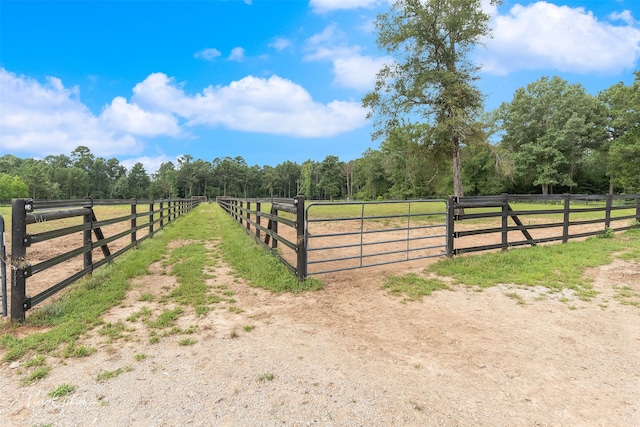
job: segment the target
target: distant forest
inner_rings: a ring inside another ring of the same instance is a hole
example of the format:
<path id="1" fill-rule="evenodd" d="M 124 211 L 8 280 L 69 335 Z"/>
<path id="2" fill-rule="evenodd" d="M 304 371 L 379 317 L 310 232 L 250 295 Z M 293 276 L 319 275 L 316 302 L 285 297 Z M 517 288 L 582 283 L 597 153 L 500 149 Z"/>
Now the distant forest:
<path id="1" fill-rule="evenodd" d="M 384 132 L 378 149 L 367 149 L 359 159 L 345 161 L 331 155 L 320 161 L 307 160 L 301 164 L 289 161 L 273 166 L 249 166 L 242 156 L 202 160 L 185 154 L 174 162 L 164 162 L 156 172 L 149 174 L 140 162 L 128 170 L 115 158 L 95 157 L 87 147 L 79 146 L 69 154 L 51 155 L 43 159 L 21 158 L 8 154 L 0 157 L 0 201 L 23 196 L 36 199 L 115 198 L 163 198 L 228 195 L 242 197 L 292 197 L 299 193 L 314 199 L 339 199 L 352 198 L 364 200 L 428 198 L 452 194 L 451 157 L 441 149 L 428 124 L 402 122 Z M 640 191 L 640 71 L 636 71 L 633 85 L 616 84 L 593 97 L 579 84 L 571 84 L 557 77 L 546 77 L 517 90 L 511 101 L 486 114 L 476 124 L 476 131 L 465 140 L 461 149 L 463 183 L 465 195 L 512 193 L 634 193 Z"/>

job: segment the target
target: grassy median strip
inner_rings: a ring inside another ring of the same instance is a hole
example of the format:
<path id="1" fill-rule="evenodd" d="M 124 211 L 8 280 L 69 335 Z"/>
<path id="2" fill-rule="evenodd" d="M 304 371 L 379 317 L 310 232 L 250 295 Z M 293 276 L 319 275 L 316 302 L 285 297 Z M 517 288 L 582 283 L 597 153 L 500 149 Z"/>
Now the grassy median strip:
<path id="1" fill-rule="evenodd" d="M 123 255 L 112 264 L 99 269 L 90 277 L 73 284 L 58 299 L 28 312 L 25 327 L 6 324 L 0 336 L 0 349 L 4 350 L 3 361 L 17 360 L 26 355 L 48 354 L 63 357 L 80 357 L 92 354 L 94 350 L 78 345 L 78 340 L 88 331 L 103 324 L 102 315 L 109 309 L 119 304 L 124 300 L 131 279 L 148 273 L 149 264 L 166 259 L 175 266 L 172 274 L 177 275 L 179 287 L 167 297 L 182 305 L 192 305 L 200 315 L 206 313 L 206 306 L 219 300 L 210 296 L 205 281 L 210 276 L 204 272 L 213 262 L 205 243 L 213 241 L 221 241 L 222 256 L 235 270 L 253 286 L 259 286 L 276 291 L 296 291 L 321 288 L 321 283 L 315 280 L 300 283 L 278 260 L 258 245 L 215 204 L 199 206 L 195 211 L 171 224 L 152 238 L 142 242 L 138 248 Z M 176 240 L 187 241 L 185 245 L 170 252 L 169 243 Z"/>
<path id="2" fill-rule="evenodd" d="M 324 285 L 318 279 L 310 278 L 301 282 L 272 254 L 259 245 L 229 216 L 220 208 L 216 208 L 216 221 L 221 239 L 221 244 L 224 260 L 232 266 L 240 277 L 249 281 L 250 286 L 260 287 L 277 292 L 295 292 L 320 289 Z"/>

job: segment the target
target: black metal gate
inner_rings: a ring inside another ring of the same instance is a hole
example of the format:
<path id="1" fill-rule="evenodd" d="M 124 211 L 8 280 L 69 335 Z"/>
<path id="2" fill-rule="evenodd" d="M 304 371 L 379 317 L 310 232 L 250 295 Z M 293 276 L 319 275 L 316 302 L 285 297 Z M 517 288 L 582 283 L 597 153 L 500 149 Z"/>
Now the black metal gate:
<path id="1" fill-rule="evenodd" d="M 447 205 L 445 200 L 439 199 L 425 200 L 364 202 L 312 202 L 307 205 L 305 216 L 305 238 L 306 242 L 308 274 L 319 274 L 443 256 L 447 256 Z"/>

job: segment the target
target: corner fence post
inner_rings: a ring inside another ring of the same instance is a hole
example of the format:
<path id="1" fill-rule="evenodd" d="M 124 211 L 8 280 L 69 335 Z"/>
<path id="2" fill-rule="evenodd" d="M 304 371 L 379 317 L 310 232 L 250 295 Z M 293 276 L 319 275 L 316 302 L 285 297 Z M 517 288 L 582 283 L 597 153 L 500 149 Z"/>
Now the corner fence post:
<path id="1" fill-rule="evenodd" d="M 449 196 L 447 203 L 446 228 L 446 249 L 447 257 L 453 257 L 455 253 L 454 245 L 455 227 L 454 222 L 455 210 L 455 206 L 456 196 Z"/>
<path id="2" fill-rule="evenodd" d="M 11 274 L 11 321 L 20 323 L 24 322 L 25 318 L 26 278 L 25 276 L 26 258 L 26 248 L 25 244 L 26 232 L 26 215 L 27 199 L 12 199 L 12 230 L 11 263 L 12 276 Z"/>
<path id="3" fill-rule="evenodd" d="M 307 275 L 307 253 L 305 241 L 305 214 L 304 216 L 305 198 L 303 195 L 299 195 L 293 200 L 297 210 L 296 215 L 296 229 L 297 243 L 296 247 L 297 255 L 297 268 L 298 280 L 301 281 L 305 280 Z"/>

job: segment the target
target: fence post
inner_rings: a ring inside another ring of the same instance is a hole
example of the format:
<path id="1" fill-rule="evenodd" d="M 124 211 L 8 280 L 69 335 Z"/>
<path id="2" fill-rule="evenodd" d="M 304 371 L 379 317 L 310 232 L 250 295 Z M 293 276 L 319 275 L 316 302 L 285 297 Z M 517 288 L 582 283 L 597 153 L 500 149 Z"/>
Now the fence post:
<path id="1" fill-rule="evenodd" d="M 605 229 L 606 229 L 610 228 L 611 218 L 611 210 L 613 202 L 613 196 L 612 194 L 608 194 L 606 200 L 605 224 Z"/>
<path id="2" fill-rule="evenodd" d="M 250 229 L 250 225 L 251 213 L 250 215 L 251 202 L 248 200 L 247 199 L 246 206 L 247 209 L 246 214 L 246 227 L 249 232 Z"/>
<path id="3" fill-rule="evenodd" d="M 271 241 L 271 247 L 274 249 L 278 247 L 278 241 L 275 237 L 278 233 L 278 222 L 277 218 L 278 214 L 278 210 L 273 208 L 273 203 L 272 206 L 271 213 L 273 216 L 272 225 L 271 230 L 273 234 Z"/>
<path id="4" fill-rule="evenodd" d="M 93 228 L 92 219 L 93 215 L 92 212 L 92 202 L 89 208 L 91 211 L 83 216 L 83 223 L 89 227 L 83 231 L 83 242 L 84 246 L 92 246 L 92 232 Z M 84 252 L 84 267 L 85 269 L 89 267 L 93 264 L 92 259 L 92 248 L 90 247 L 88 251 Z"/>
<path id="5" fill-rule="evenodd" d="M 2 282 L 1 281 L 2 303 L 2 316 L 6 317 L 8 313 L 7 302 L 6 270 L 6 260 L 5 237 L 5 225 L 4 218 L 0 214 L 0 275 Z"/>
<path id="6" fill-rule="evenodd" d="M 152 200 L 149 206 L 149 211 L 150 209 L 149 216 L 149 234 L 150 238 L 153 235 L 154 231 L 154 201 Z"/>
<path id="7" fill-rule="evenodd" d="M 241 199 L 239 202 L 239 208 L 238 213 L 239 211 L 239 217 L 238 219 L 241 226 L 243 225 L 244 218 L 243 217 L 243 209 L 244 203 Z"/>
<path id="8" fill-rule="evenodd" d="M 501 249 L 503 252 L 507 250 L 508 246 L 508 193 L 502 193 L 502 197 L 504 198 L 502 207 L 501 226 L 502 230 L 501 235 L 501 245 L 502 245 Z"/>
<path id="9" fill-rule="evenodd" d="M 640 223 L 640 193 L 636 194 L 636 219 L 637 223 Z"/>
<path id="10" fill-rule="evenodd" d="M 567 244 L 569 237 L 570 213 L 570 194 L 564 194 L 563 197 L 564 201 L 563 224 L 563 231 L 562 242 Z"/>
<path id="11" fill-rule="evenodd" d="M 12 274 L 11 281 L 11 321 L 24 322 L 25 318 L 26 278 L 25 273 L 25 269 L 28 265 L 26 262 L 26 248 L 25 244 L 26 232 L 26 219 L 27 199 L 12 199 L 12 230 L 11 263 Z"/>
<path id="12" fill-rule="evenodd" d="M 257 200 L 256 203 L 256 238 L 261 241 L 261 232 L 260 228 L 261 220 L 261 202 Z"/>
<path id="13" fill-rule="evenodd" d="M 456 196 L 449 196 L 447 204 L 447 212 L 446 219 L 447 223 L 446 228 L 446 249 L 447 257 L 453 257 L 455 252 L 454 247 L 454 241 L 455 231 L 454 218 L 455 210 L 454 205 L 456 200 Z"/>
<path id="14" fill-rule="evenodd" d="M 137 201 L 136 199 L 131 199 L 131 218 L 130 222 L 131 226 L 131 242 L 132 244 L 136 244 L 137 240 L 136 232 L 137 222 L 137 211 L 136 207 Z"/>
<path id="15" fill-rule="evenodd" d="M 163 229 L 164 223 L 164 205 L 163 200 L 160 200 L 159 204 L 159 208 L 160 212 L 159 217 L 160 221 L 159 224 L 160 229 Z"/>
<path id="16" fill-rule="evenodd" d="M 301 281 L 305 280 L 307 275 L 307 254 L 305 238 L 305 214 L 304 216 L 305 198 L 303 195 L 299 195 L 294 199 L 294 203 L 297 209 L 296 218 L 296 227 L 297 243 L 296 247 L 297 253 L 297 268 L 298 280 Z"/>

